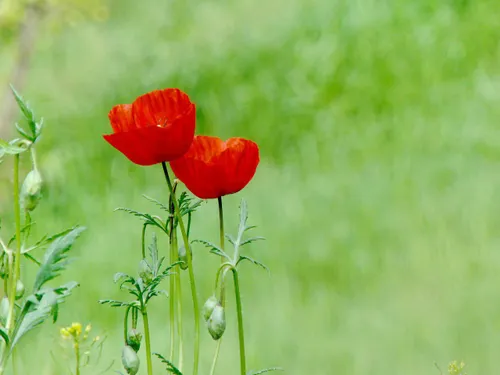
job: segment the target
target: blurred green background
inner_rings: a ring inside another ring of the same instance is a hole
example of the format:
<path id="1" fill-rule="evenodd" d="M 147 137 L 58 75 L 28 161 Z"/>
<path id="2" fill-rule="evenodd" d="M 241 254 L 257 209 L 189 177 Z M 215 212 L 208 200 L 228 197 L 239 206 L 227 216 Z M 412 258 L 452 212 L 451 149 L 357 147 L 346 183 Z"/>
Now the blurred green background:
<path id="1" fill-rule="evenodd" d="M 167 192 L 160 166 L 143 168 L 132 164 L 102 140 L 101 135 L 111 131 L 106 115 L 113 104 L 130 102 L 138 95 L 157 88 L 180 87 L 197 103 L 198 134 L 250 137 L 260 145 L 262 162 L 254 179 L 246 190 L 225 200 L 228 233 L 236 230 L 239 199 L 248 199 L 251 222 L 268 241 L 252 245 L 246 252 L 270 266 L 271 274 L 244 264 L 242 284 L 249 369 L 280 365 L 291 375 L 368 374 L 438 374 L 434 360 L 444 368 L 451 359 L 466 360 L 469 374 L 496 374 L 500 347 L 500 2 L 496 0 L 325 0 L 209 1 L 113 0 L 97 20 L 87 17 L 54 27 L 54 20 L 39 25 L 31 65 L 22 91 L 47 124 L 39 152 L 41 169 L 47 184 L 44 200 L 35 214 L 37 236 L 79 223 L 89 228 L 72 252 L 77 258 L 64 278 L 81 281 L 81 287 L 63 308 L 57 326 L 47 324 L 23 344 L 21 374 L 70 374 L 56 369 L 49 354 L 49 343 L 57 356 L 58 328 L 73 321 L 92 322 L 96 332 L 108 334 L 103 360 L 87 374 L 96 374 L 114 359 L 113 369 L 120 369 L 122 311 L 96 304 L 98 299 L 123 297 L 111 280 L 116 271 L 134 272 L 139 255 L 141 224 L 135 218 L 112 210 L 120 206 L 156 212 L 141 194 L 167 201 Z M 234 306 L 231 299 L 218 374 L 237 374 L 238 352 Z M 200 246 L 194 248 L 200 302 L 210 295 L 218 260 Z M 153 350 L 168 353 L 167 300 L 156 300 L 151 313 L 154 330 Z M 193 237 L 217 241 L 216 202 L 208 201 L 195 218 Z M 5 89 L 15 58 L 15 44 L 12 40 L 0 49 L 0 83 Z M 1 216 L 10 219 L 10 163 L 3 163 Z M 202 375 L 207 374 L 215 344 L 203 330 Z M 186 322 L 190 323 L 191 308 L 186 308 Z"/>

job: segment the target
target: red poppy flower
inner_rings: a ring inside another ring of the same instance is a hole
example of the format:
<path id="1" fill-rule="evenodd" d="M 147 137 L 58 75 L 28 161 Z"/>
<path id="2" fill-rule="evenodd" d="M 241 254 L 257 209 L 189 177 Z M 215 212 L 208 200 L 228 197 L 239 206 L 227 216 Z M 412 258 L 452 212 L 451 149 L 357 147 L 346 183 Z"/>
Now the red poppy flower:
<path id="1" fill-rule="evenodd" d="M 104 135 L 104 139 L 134 163 L 145 166 L 173 160 L 183 155 L 189 148 L 193 140 L 195 128 L 195 105 L 190 101 L 189 96 L 178 89 L 166 89 L 162 90 L 156 90 L 138 97 L 132 104 L 123 104 L 113 107 L 108 115 L 114 134 Z"/>
<path id="2" fill-rule="evenodd" d="M 178 159 L 170 163 L 173 171 L 178 179 L 182 181 L 193 194 L 202 199 L 211 199 L 238 192 L 248 184 L 254 175 L 259 162 L 259 150 L 256 143 L 242 138 L 231 138 L 224 142 L 217 137 L 201 136 L 196 136 L 188 152 Z"/>

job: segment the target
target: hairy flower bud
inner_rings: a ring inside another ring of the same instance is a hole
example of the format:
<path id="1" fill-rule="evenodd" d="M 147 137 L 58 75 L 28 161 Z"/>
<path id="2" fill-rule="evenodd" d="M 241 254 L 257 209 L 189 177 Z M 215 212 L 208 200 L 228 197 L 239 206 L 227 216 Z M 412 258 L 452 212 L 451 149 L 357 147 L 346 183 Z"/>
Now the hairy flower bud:
<path id="1" fill-rule="evenodd" d="M 127 339 L 126 341 L 127 345 L 131 347 L 135 352 L 139 351 L 141 345 L 142 335 L 140 332 L 135 329 L 130 329 L 127 334 Z"/>
<path id="2" fill-rule="evenodd" d="M 17 280 L 16 287 L 16 291 L 15 298 L 18 299 L 22 298 L 25 292 L 25 287 L 21 280 Z"/>
<path id="3" fill-rule="evenodd" d="M 152 279 L 153 278 L 153 274 L 148 264 L 145 259 L 142 259 L 139 264 L 139 277 L 141 277 L 144 281 L 145 283 L 149 283 Z"/>
<path id="4" fill-rule="evenodd" d="M 136 375 L 139 369 L 140 362 L 139 358 L 136 353 L 130 346 L 126 345 L 123 349 L 122 354 L 122 363 L 125 369 L 129 375 Z"/>
<path id="5" fill-rule="evenodd" d="M 205 303 L 202 310 L 203 318 L 207 323 L 215 307 L 219 303 L 218 299 L 214 296 L 211 296 Z"/>
<path id="6" fill-rule="evenodd" d="M 184 246 L 180 246 L 178 250 L 178 255 L 179 259 L 182 263 L 179 265 L 181 269 L 186 270 L 188 267 L 188 261 L 186 249 Z M 192 256 L 192 251 L 190 246 L 189 249 L 190 253 Z"/>
<path id="7" fill-rule="evenodd" d="M 214 309 L 208 321 L 208 328 L 209 332 L 214 340 L 219 340 L 224 333 L 226 327 L 225 312 L 221 304 L 217 304 Z"/>
<path id="8" fill-rule="evenodd" d="M 5 327 L 8 318 L 9 310 L 9 305 L 10 307 L 9 301 L 7 297 L 3 297 L 0 303 L 0 321 Z"/>
<path id="9" fill-rule="evenodd" d="M 31 211 L 35 209 L 41 197 L 42 183 L 42 177 L 37 169 L 34 169 L 29 172 L 24 181 L 22 186 L 21 193 L 21 199 L 23 208 L 28 211 Z"/>

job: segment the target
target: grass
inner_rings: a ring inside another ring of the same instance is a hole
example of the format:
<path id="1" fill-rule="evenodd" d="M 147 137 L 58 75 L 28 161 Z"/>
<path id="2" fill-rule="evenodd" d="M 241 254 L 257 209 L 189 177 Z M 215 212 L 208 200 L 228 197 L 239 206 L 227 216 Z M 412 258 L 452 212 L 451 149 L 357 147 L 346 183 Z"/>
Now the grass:
<path id="1" fill-rule="evenodd" d="M 228 231 L 235 231 L 238 200 L 247 197 L 251 221 L 268 240 L 249 250 L 271 268 L 272 276 L 248 266 L 241 272 L 249 364 L 253 368 L 282 365 L 288 374 L 437 374 L 433 361 L 443 364 L 452 359 L 465 359 L 471 374 L 494 374 L 498 366 L 495 354 L 500 346 L 499 255 L 500 117 L 500 5 L 499 1 L 320 0 L 313 5 L 300 0 L 179 2 L 114 0 L 109 19 L 101 23 L 84 23 L 61 34 L 43 30 L 24 94 L 48 123 L 39 161 L 47 184 L 46 199 L 38 210 L 39 233 L 80 223 L 89 227 L 77 248 L 71 275 L 83 285 L 62 311 L 61 324 L 91 320 L 95 327 L 109 331 L 102 368 L 114 358 L 119 369 L 121 314 L 95 303 L 99 298 L 120 296 L 111 282 L 114 271 L 132 270 L 139 253 L 140 225 L 133 218 L 113 211 L 118 205 L 141 209 L 152 207 L 140 194 L 167 200 L 160 167 L 137 168 L 100 139 L 108 131 L 107 112 L 115 103 L 129 102 L 139 94 L 157 88 L 177 86 L 188 92 L 198 106 L 198 133 L 251 137 L 261 146 L 262 164 L 253 182 L 244 192 L 226 199 Z M 22 373 L 51 372 L 51 362 L 41 344 L 57 336 L 57 328 L 46 324 L 37 339 L 23 345 L 33 354 L 22 365 Z M 238 360 L 234 305 L 229 306 L 227 330 L 220 363 L 220 374 L 236 373 Z M 201 246 L 194 249 L 201 300 L 209 296 L 216 262 Z M 217 241 L 216 202 L 207 202 L 196 219 L 194 236 Z M 151 313 L 153 326 L 165 332 L 153 339 L 154 350 L 167 353 L 167 303 L 156 303 Z M 212 352 L 210 335 L 203 333 L 203 365 L 207 369 Z M 7 199 L 2 199 L 2 217 L 9 208 Z"/>

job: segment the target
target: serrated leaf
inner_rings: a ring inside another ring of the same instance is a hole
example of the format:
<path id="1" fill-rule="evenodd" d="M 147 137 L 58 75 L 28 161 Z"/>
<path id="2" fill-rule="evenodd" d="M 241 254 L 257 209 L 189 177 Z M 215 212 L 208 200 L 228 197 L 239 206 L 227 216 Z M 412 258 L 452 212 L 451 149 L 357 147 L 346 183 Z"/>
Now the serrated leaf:
<path id="1" fill-rule="evenodd" d="M 143 195 L 144 198 L 151 202 L 155 204 L 163 210 L 167 212 L 169 212 L 169 210 L 168 206 L 164 204 L 153 198 L 146 195 Z"/>
<path id="2" fill-rule="evenodd" d="M 216 245 L 211 242 L 203 240 L 194 240 L 192 241 L 193 243 L 197 242 L 202 244 L 209 248 L 211 253 L 222 257 L 228 259 L 226 260 L 231 260 L 230 258 L 220 247 Z"/>
<path id="3" fill-rule="evenodd" d="M 246 374 L 249 375 L 258 375 L 263 374 L 268 372 L 277 371 L 284 371 L 284 369 L 279 367 L 271 367 L 273 368 L 268 368 L 260 370 L 254 371 L 250 371 Z"/>
<path id="4" fill-rule="evenodd" d="M 12 91 L 14 95 L 16 101 L 23 115 L 27 121 L 31 132 L 32 136 L 21 134 L 30 140 L 34 142 L 39 135 L 42 125 L 43 124 L 37 125 L 33 111 L 30 107 L 26 101 L 15 89 L 11 84 L 10 86 Z"/>
<path id="5" fill-rule="evenodd" d="M 267 271 L 270 272 L 268 267 L 266 266 L 262 263 L 258 261 L 247 256 L 240 255 L 238 263 L 244 260 L 247 260 L 253 263 L 254 264 L 259 266 L 263 268 Z"/>
<path id="6" fill-rule="evenodd" d="M 74 242 L 85 229 L 84 227 L 77 227 L 70 232 L 63 236 L 58 238 L 53 242 L 51 244 L 46 251 L 41 265 L 36 276 L 34 286 L 34 292 L 38 291 L 45 283 L 57 277 L 67 264 L 68 252 L 71 248 Z"/>
<path id="7" fill-rule="evenodd" d="M 130 214 L 144 221 L 145 225 L 150 225 L 155 226 L 159 228 L 167 234 L 168 234 L 168 230 L 163 222 L 159 221 L 158 218 L 152 216 L 152 215 L 134 210 L 120 207 L 115 209 L 115 211 L 122 211 Z"/>
<path id="8" fill-rule="evenodd" d="M 236 241 L 233 236 L 229 234 L 225 234 L 225 238 L 234 246 Z"/>
<path id="9" fill-rule="evenodd" d="M 105 299 L 103 300 L 99 300 L 98 303 L 101 304 L 108 304 L 112 307 L 125 307 L 130 306 L 132 307 L 137 305 L 137 303 L 135 301 L 131 302 L 126 302 L 115 300 L 109 299 Z"/>
<path id="10" fill-rule="evenodd" d="M 261 240 L 265 240 L 265 238 L 260 236 L 256 236 L 258 237 L 247 238 L 249 239 L 243 240 L 240 244 L 240 246 L 243 246 L 251 243 L 257 241 Z"/>
<path id="11" fill-rule="evenodd" d="M 22 337 L 27 333 L 41 324 L 51 315 L 54 305 L 57 304 L 57 295 L 53 292 L 44 293 L 39 303 L 36 304 L 35 309 L 26 313 L 22 319 L 18 327 L 16 327 L 15 333 L 14 337 L 12 341 L 11 350 L 12 350 Z M 26 303 L 33 303 L 34 298 L 30 298 Z"/>
<path id="12" fill-rule="evenodd" d="M 152 353 L 159 358 L 161 362 L 167 365 L 167 371 L 175 375 L 183 375 L 181 371 L 170 361 L 165 358 L 165 357 L 158 353 Z"/>

